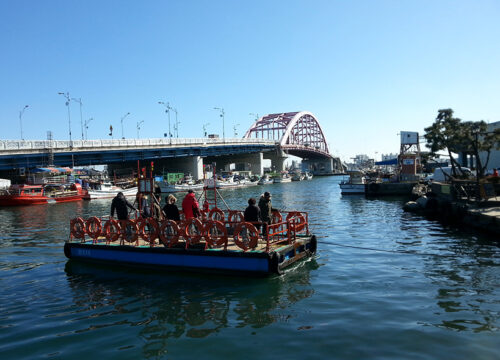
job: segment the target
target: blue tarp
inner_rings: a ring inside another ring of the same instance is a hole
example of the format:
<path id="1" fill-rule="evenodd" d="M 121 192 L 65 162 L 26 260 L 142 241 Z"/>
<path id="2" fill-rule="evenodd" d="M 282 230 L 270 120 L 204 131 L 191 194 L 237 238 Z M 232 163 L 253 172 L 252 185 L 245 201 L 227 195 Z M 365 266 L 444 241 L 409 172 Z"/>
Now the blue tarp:
<path id="1" fill-rule="evenodd" d="M 378 162 L 375 162 L 375 165 L 397 165 L 398 163 L 398 159 L 396 158 L 392 159 L 391 159 Z"/>

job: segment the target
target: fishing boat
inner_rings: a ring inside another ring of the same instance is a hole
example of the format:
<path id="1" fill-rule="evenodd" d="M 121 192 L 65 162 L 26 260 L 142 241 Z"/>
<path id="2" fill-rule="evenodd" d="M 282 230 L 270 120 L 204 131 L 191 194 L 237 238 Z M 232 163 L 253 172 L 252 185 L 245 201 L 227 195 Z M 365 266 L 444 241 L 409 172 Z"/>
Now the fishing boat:
<path id="1" fill-rule="evenodd" d="M 86 191 L 82 189 L 81 185 L 77 183 L 72 184 L 57 184 L 37 185 L 15 184 L 10 186 L 8 190 L 4 190 L 0 195 L 0 206 L 36 205 L 41 204 L 65 202 L 80 201 L 86 195 Z"/>
<path id="2" fill-rule="evenodd" d="M 264 174 L 258 182 L 259 185 L 263 185 L 272 184 L 274 182 L 272 178 L 268 177 L 270 176 L 266 174 Z"/>
<path id="3" fill-rule="evenodd" d="M 341 190 L 341 195 L 354 195 L 365 194 L 365 190 L 366 178 L 364 172 L 360 171 L 349 171 L 348 173 L 349 177 L 346 181 L 341 181 L 339 185 Z"/>
<path id="4" fill-rule="evenodd" d="M 276 183 L 284 183 L 291 182 L 292 180 L 292 178 L 287 174 L 289 173 L 283 173 L 283 174 L 273 177 L 273 182 Z"/>
<path id="5" fill-rule="evenodd" d="M 100 199 L 105 199 L 114 198 L 120 191 L 126 196 L 136 196 L 138 187 L 133 187 L 125 189 L 118 186 L 114 185 L 110 182 L 104 182 L 99 184 L 98 184 L 93 187 L 89 189 L 84 197 L 85 200 Z"/>
<path id="6" fill-rule="evenodd" d="M 307 172 L 303 175 L 305 175 L 304 178 L 306 180 L 311 180 L 313 178 L 313 174 L 308 172 Z"/>
<path id="7" fill-rule="evenodd" d="M 286 268 L 300 260 L 311 256 L 316 253 L 317 243 L 316 237 L 309 230 L 308 213 L 296 211 L 273 212 L 273 221 L 263 233 L 259 223 L 245 222 L 241 211 L 228 209 L 222 210 L 217 205 L 217 190 L 204 188 L 205 205 L 201 218 L 182 219 L 180 221 L 148 219 L 139 218 L 119 221 L 108 217 L 73 218 L 70 222 L 70 236 L 64 247 L 64 253 L 71 261 L 94 262 L 116 265 L 140 267 L 168 270 L 177 268 L 185 271 L 214 272 L 232 275 L 244 274 L 255 276 L 264 276 L 272 274 L 282 274 Z M 145 193 L 154 187 L 143 183 L 148 179 L 140 179 L 139 191 Z"/>
<path id="8" fill-rule="evenodd" d="M 305 174 L 298 172 L 296 172 L 292 177 L 291 181 L 301 181 L 305 179 Z"/>

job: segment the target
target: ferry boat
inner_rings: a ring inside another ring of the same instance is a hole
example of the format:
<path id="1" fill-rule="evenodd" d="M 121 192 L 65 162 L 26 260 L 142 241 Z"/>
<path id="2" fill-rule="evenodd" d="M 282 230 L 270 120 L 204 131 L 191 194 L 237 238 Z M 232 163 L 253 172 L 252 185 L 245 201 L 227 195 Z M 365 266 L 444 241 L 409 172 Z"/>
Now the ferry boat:
<path id="1" fill-rule="evenodd" d="M 70 222 L 70 236 L 64 247 L 64 253 L 71 260 L 160 269 L 179 268 L 186 271 L 215 272 L 231 275 L 246 274 L 257 276 L 264 276 L 272 274 L 282 274 L 285 269 L 300 260 L 315 254 L 317 247 L 316 237 L 310 232 L 307 212 L 291 211 L 273 214 L 273 221 L 262 234 L 261 223 L 245 222 L 241 211 L 228 209 L 224 210 L 217 207 L 217 191 L 204 188 L 205 206 L 200 218 L 181 219 L 181 221 L 148 219 L 139 218 L 119 221 L 108 217 L 73 218 Z M 150 185 L 144 185 L 147 179 L 139 179 L 139 192 L 146 193 L 153 190 L 152 181 Z"/>
<path id="2" fill-rule="evenodd" d="M 365 194 L 365 189 L 366 179 L 365 174 L 361 171 L 348 171 L 349 179 L 345 181 L 341 181 L 339 185 L 341 190 L 341 195 L 354 195 Z"/>
<path id="3" fill-rule="evenodd" d="M 88 189 L 84 197 L 85 200 L 100 199 L 105 199 L 114 198 L 120 191 L 126 196 L 136 196 L 138 188 L 134 187 L 125 189 L 115 185 L 109 182 L 105 182 L 101 184 L 98 184 L 93 188 Z"/>
<path id="4" fill-rule="evenodd" d="M 72 184 L 55 184 L 37 185 L 15 184 L 10 186 L 8 190 L 4 190 L 0 195 L 0 206 L 8 206 L 31 205 L 64 202 L 81 201 L 86 194 L 86 191 L 82 189 L 81 185 L 77 183 Z"/>

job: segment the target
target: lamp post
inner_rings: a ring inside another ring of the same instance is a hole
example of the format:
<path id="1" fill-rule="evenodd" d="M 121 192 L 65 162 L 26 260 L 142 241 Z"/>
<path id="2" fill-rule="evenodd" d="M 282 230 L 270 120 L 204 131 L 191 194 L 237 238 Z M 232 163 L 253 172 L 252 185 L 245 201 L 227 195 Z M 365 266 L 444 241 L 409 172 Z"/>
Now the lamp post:
<path id="1" fill-rule="evenodd" d="M 223 124 L 223 139 L 225 139 L 225 113 L 224 108 L 222 108 L 214 107 L 215 110 L 219 110 L 220 111 L 220 115 L 218 115 L 222 118 Z"/>
<path id="2" fill-rule="evenodd" d="M 250 113 L 248 114 L 255 117 L 255 121 L 258 121 L 259 117 L 259 114 L 257 113 Z"/>
<path id="3" fill-rule="evenodd" d="M 140 125 L 144 123 L 144 120 L 143 120 L 139 122 L 137 122 L 137 138 L 139 138 L 139 132 L 141 128 Z"/>
<path id="4" fill-rule="evenodd" d="M 87 132 L 88 128 L 88 124 L 93 120 L 93 118 L 89 118 L 91 119 L 86 120 L 84 124 L 85 130 L 85 137 L 86 141 L 88 139 Z"/>
<path id="5" fill-rule="evenodd" d="M 170 114 L 170 112 L 171 108 L 168 101 L 165 105 L 165 103 L 161 101 L 160 101 L 157 103 L 162 105 L 166 108 L 165 113 L 167 113 L 168 117 L 168 135 L 170 143 L 171 143 L 171 138 L 172 136 L 171 131 Z"/>
<path id="6" fill-rule="evenodd" d="M 207 123 L 203 124 L 203 129 L 204 137 L 207 137 L 207 132 L 206 130 L 208 125 L 210 125 L 210 123 Z"/>
<path id="7" fill-rule="evenodd" d="M 69 131 L 69 135 L 70 147 L 72 147 L 72 139 L 71 126 L 70 107 L 69 107 L 71 99 L 70 96 L 69 92 L 63 93 L 65 92 L 60 92 L 57 94 L 62 95 L 66 98 L 66 102 L 65 104 L 67 107 L 68 117 Z"/>
<path id="8" fill-rule="evenodd" d="M 21 111 L 19 113 L 20 126 L 21 136 L 21 140 L 24 140 L 23 133 L 22 120 L 22 116 L 24 112 L 29 106 L 30 105 L 25 105 Z"/>
<path id="9" fill-rule="evenodd" d="M 176 138 L 178 138 L 178 124 L 179 126 L 178 117 L 178 113 L 177 109 L 173 108 L 171 108 L 175 113 L 175 117 L 174 130 L 175 135 L 176 133 Z"/>
<path id="10" fill-rule="evenodd" d="M 235 124 L 237 125 L 233 125 L 234 136 L 236 139 L 238 135 L 237 131 L 237 127 L 241 124 Z"/>
<path id="11" fill-rule="evenodd" d="M 124 136 L 123 124 L 123 120 L 129 115 L 130 115 L 130 112 L 126 113 L 121 119 L 121 125 L 122 139 L 125 139 Z"/>
<path id="12" fill-rule="evenodd" d="M 74 98 L 70 99 L 80 104 L 80 108 L 81 122 L 81 132 L 82 140 L 84 140 L 83 121 L 82 111 L 82 107 L 83 103 L 82 104 L 81 98 L 75 99 L 77 98 Z"/>

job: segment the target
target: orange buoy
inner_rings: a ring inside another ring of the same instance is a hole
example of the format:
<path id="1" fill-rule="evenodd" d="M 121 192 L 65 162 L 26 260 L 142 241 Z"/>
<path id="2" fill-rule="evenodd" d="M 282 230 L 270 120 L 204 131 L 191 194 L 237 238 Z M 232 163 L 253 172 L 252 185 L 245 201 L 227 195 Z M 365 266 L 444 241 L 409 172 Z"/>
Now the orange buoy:
<path id="1" fill-rule="evenodd" d="M 281 213 L 277 210 L 273 210 L 272 212 L 271 219 L 271 223 L 275 224 L 277 223 L 281 223 L 283 220 Z"/>
<path id="2" fill-rule="evenodd" d="M 138 226 L 136 222 L 136 220 L 129 219 L 127 220 L 119 220 L 120 224 L 122 239 L 130 243 L 137 241 L 139 235 Z"/>
<path id="3" fill-rule="evenodd" d="M 219 246 L 223 245 L 227 243 L 228 237 L 227 230 L 223 223 L 219 221 L 210 221 L 205 225 L 204 234 L 207 242 L 211 247 Z"/>
<path id="4" fill-rule="evenodd" d="M 215 221 L 224 221 L 224 212 L 220 209 L 216 207 L 212 209 L 211 209 L 208 216 L 208 220 Z"/>
<path id="5" fill-rule="evenodd" d="M 86 222 L 86 224 L 85 228 L 87 233 L 92 239 L 97 240 L 97 238 L 101 235 L 102 227 L 101 220 L 97 217 L 94 216 L 89 218 Z"/>
<path id="6" fill-rule="evenodd" d="M 298 223 L 295 223 L 295 231 L 298 232 L 303 230 L 306 224 L 306 221 L 304 216 L 301 212 L 295 211 L 291 211 L 293 212 L 289 212 L 286 218 L 286 221 L 288 221 L 293 218 L 295 218 L 299 220 Z"/>
<path id="7" fill-rule="evenodd" d="M 156 219 L 150 217 L 148 218 L 140 218 L 137 223 L 138 227 L 138 233 L 141 238 L 151 244 L 154 244 L 154 240 L 159 237 L 160 230 L 160 226 L 156 220 Z M 146 231 L 146 226 L 150 229 Z"/>
<path id="8" fill-rule="evenodd" d="M 179 227 L 175 221 L 166 219 L 161 224 L 159 227 L 159 234 L 161 242 L 166 246 L 170 247 L 174 245 L 179 241 L 180 231 Z"/>
<path id="9" fill-rule="evenodd" d="M 76 218 L 71 219 L 70 224 L 70 228 L 71 236 L 75 238 L 84 239 L 85 231 L 85 224 L 84 220 L 80 217 Z"/>
<path id="10" fill-rule="evenodd" d="M 231 223 L 235 223 L 244 222 L 244 216 L 242 212 L 240 211 L 235 210 L 231 210 L 229 211 L 228 222 Z"/>
<path id="11" fill-rule="evenodd" d="M 108 242 L 113 242 L 117 240 L 119 238 L 120 234 L 120 226 L 117 220 L 111 218 L 107 221 L 106 222 L 102 230 L 102 232 L 106 238 Z"/>
<path id="12" fill-rule="evenodd" d="M 245 251 L 249 249 L 257 247 L 259 233 L 255 226 L 248 222 L 242 222 L 237 225 L 235 229 L 234 236 L 234 241 L 236 245 Z"/>
<path id="13" fill-rule="evenodd" d="M 204 234 L 204 227 L 202 223 L 199 219 L 195 218 L 191 218 L 183 222 L 183 228 L 181 228 L 181 232 L 186 240 L 186 242 L 192 245 L 196 244 L 200 242 L 201 238 Z"/>

